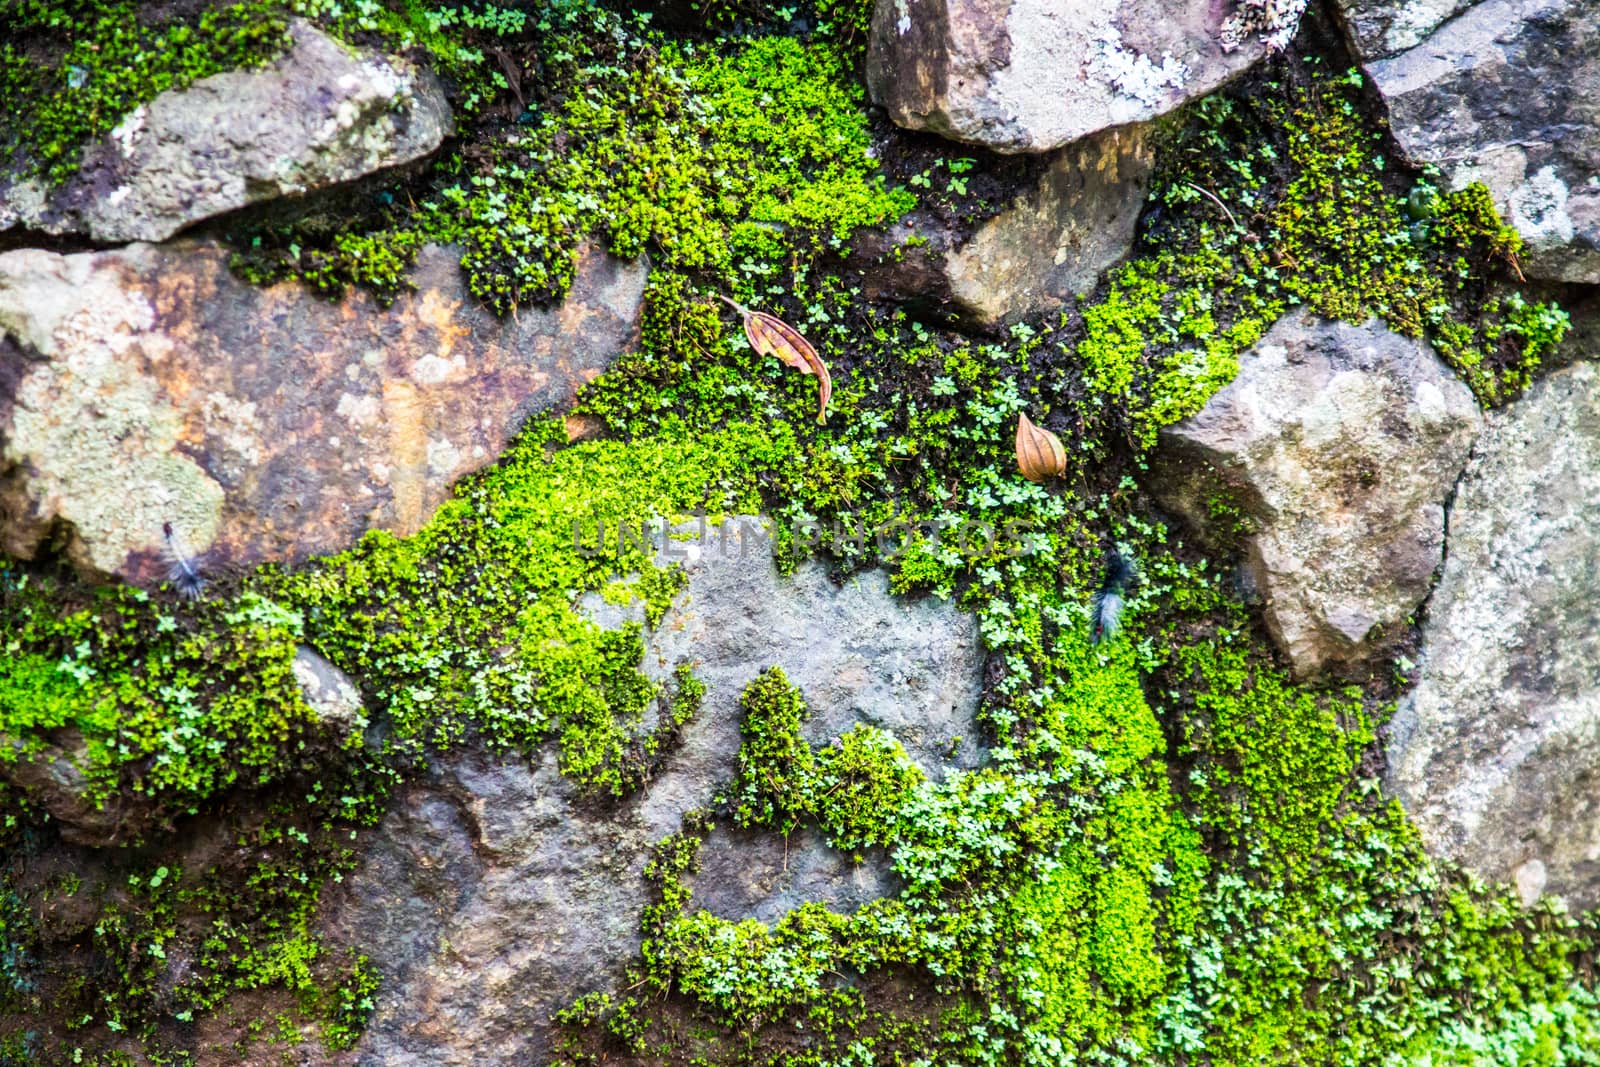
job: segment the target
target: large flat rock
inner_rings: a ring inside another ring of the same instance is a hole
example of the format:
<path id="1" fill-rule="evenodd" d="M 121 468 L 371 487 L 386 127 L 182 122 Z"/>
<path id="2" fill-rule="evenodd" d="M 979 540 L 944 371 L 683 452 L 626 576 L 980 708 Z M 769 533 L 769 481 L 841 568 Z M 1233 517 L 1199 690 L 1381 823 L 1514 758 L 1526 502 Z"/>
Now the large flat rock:
<path id="1" fill-rule="evenodd" d="M 500 319 L 479 307 L 468 292 L 455 254 L 444 248 L 424 248 L 413 275 L 417 289 L 386 308 L 361 293 L 331 302 L 294 283 L 258 288 L 232 276 L 224 248 L 202 243 L 65 255 L 26 249 L 0 255 L 0 549 L 26 559 L 52 541 L 83 571 L 149 583 L 166 576 L 164 524 L 171 524 L 182 549 L 212 567 L 299 559 L 346 548 L 370 528 L 409 534 L 425 523 L 459 477 L 492 461 L 531 414 L 560 407 L 636 340 L 647 267 L 613 260 L 595 247 L 582 254 L 573 291 L 560 306 Z"/>
<path id="2" fill-rule="evenodd" d="M 553 750 L 531 763 L 466 749 L 440 759 L 428 779 L 406 787 L 365 848 L 362 865 L 342 886 L 326 918 L 329 933 L 368 952 L 386 979 L 376 1012 L 352 1060 L 376 1067 L 484 1067 L 543 1062 L 551 1047 L 550 1015 L 582 993 L 611 987 L 640 946 L 640 916 L 649 896 L 641 873 L 655 841 L 681 829 L 686 812 L 709 807 L 734 774 L 739 746 L 739 694 L 764 668 L 779 664 L 807 700 L 807 740 L 821 746 L 863 721 L 890 731 L 932 777 L 979 764 L 974 717 L 980 695 L 983 657 L 974 618 L 941 601 L 904 602 L 889 593 L 887 575 L 872 571 L 835 586 L 821 564 L 803 564 L 791 578 L 776 572 L 767 538 L 691 552 L 687 586 L 646 641 L 645 672 L 662 679 L 687 662 L 707 687 L 704 704 L 664 763 L 639 792 L 613 805 L 584 799 L 558 771 Z M 771 922 L 808 899 L 845 911 L 893 890 L 886 859 L 875 853 L 859 865 L 805 828 L 789 838 L 717 827 L 701 848 L 693 905 L 730 919 L 754 917 Z M 619 625 L 640 615 L 593 597 L 586 607 L 603 624 Z"/>

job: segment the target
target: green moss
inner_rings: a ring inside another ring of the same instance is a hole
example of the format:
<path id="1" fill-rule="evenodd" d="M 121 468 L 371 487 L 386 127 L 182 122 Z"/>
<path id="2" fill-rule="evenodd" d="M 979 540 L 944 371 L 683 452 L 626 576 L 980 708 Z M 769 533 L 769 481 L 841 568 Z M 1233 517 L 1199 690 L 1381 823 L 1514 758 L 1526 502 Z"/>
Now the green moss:
<path id="1" fill-rule="evenodd" d="M 1504 403 L 1524 389 L 1540 358 L 1558 343 L 1568 323 L 1564 312 L 1549 304 L 1529 304 L 1510 287 L 1520 280 L 1521 239 L 1499 219 L 1487 190 L 1477 184 L 1442 196 L 1424 180 L 1403 196 L 1390 190 L 1398 176 L 1359 107 L 1360 73 L 1330 78 L 1309 62 L 1256 95 L 1210 97 L 1194 107 L 1191 122 L 1170 139 L 1154 196 L 1168 207 L 1196 208 L 1156 228 L 1160 249 L 1114 282 L 1108 299 L 1085 314 L 1109 319 L 1113 329 L 1101 340 L 1092 323 L 1084 359 L 1102 371 L 1114 398 L 1133 385 L 1134 397 L 1148 397 L 1148 422 L 1134 425 L 1136 440 L 1149 443 L 1157 426 L 1191 413 L 1232 373 L 1230 361 L 1290 305 L 1304 304 L 1323 316 L 1358 323 L 1375 316 L 1401 334 L 1426 337 L 1486 406 Z M 1166 351 L 1196 345 L 1158 365 L 1140 345 Z"/>
<path id="2" fill-rule="evenodd" d="M 469 289 L 485 304 L 504 313 L 516 305 L 561 298 L 572 284 L 576 249 L 591 233 L 628 259 L 648 250 L 657 265 L 745 276 L 734 287 L 748 298 L 773 277 L 791 243 L 838 249 L 855 228 L 897 216 L 915 203 L 909 193 L 886 190 L 869 157 L 863 95 L 839 49 L 825 41 L 763 36 L 713 49 L 666 39 L 597 9 L 575 8 L 558 24 L 545 24 L 542 47 L 553 57 L 543 92 L 551 104 L 527 112 L 524 123 L 483 132 L 472 152 L 439 166 L 428 198 L 412 211 L 393 198 L 366 232 L 256 234 L 235 264 L 251 278 L 302 277 L 330 293 L 356 281 L 391 299 L 404 284 L 397 268 L 425 240 L 462 244 Z"/>
<path id="3" fill-rule="evenodd" d="M 192 17 L 152 21 L 135 2 L 96 4 L 57 0 L 20 0 L 0 10 L 0 93 L 10 105 L 0 123 L 0 158 L 16 154 L 50 182 L 59 182 L 76 172 L 84 145 L 115 127 L 125 115 L 166 90 L 182 88 L 207 75 L 263 63 L 288 45 L 287 22 L 278 4 L 257 0 L 203 8 Z"/>
<path id="4" fill-rule="evenodd" d="M 64 608 L 52 583 L 22 575 L 13 564 L 0 560 L 0 613 L 7 621 L 4 666 L 0 666 L 0 731 L 32 751 L 56 731 L 73 730 L 83 738 L 82 764 L 96 798 L 121 788 L 146 795 L 177 811 L 191 811 L 205 799 L 235 785 L 265 786 L 299 765 L 300 751 L 318 735 L 315 718 L 295 682 L 291 663 L 302 635 L 300 616 L 263 597 L 249 595 L 228 606 L 162 604 L 141 591 L 119 586 L 101 590 L 74 608 Z M 19 759 L 19 750 L 9 748 L 3 758 Z"/>
<path id="5" fill-rule="evenodd" d="M 867 303 L 837 254 L 854 228 L 892 217 L 911 201 L 874 176 L 850 53 L 817 37 L 673 41 L 599 11 L 565 10 L 509 32 L 537 37 L 549 70 L 519 120 L 486 126 L 460 156 L 340 241 L 263 234 L 258 268 L 397 291 L 416 240 L 460 240 L 476 293 L 501 309 L 563 292 L 579 237 L 594 232 L 622 255 L 648 250 L 654 262 L 640 347 L 585 391 L 581 404 L 613 437 L 569 447 L 558 423 L 535 421 L 497 466 L 466 480 L 425 529 L 406 540 L 376 533 L 342 555 L 251 575 L 215 605 L 178 610 L 163 595 L 67 593 L 10 568 L 0 693 L 25 744 L 77 724 L 110 774 L 203 808 L 234 788 L 289 789 L 300 734 L 283 664 L 303 639 L 355 676 L 385 728 L 373 751 L 299 768 L 318 783 L 305 812 L 281 802 L 248 836 L 250 872 L 139 869 L 90 955 L 129 978 L 93 1010 L 153 1044 L 163 1012 L 215 1010 L 241 988 L 284 989 L 331 1045 L 349 1045 L 371 1003 L 373 975 L 311 938 L 317 893 L 350 857 L 335 847 L 425 755 L 472 737 L 530 754 L 545 744 L 588 794 L 610 799 L 636 790 L 705 693 L 687 671 L 659 686 L 639 671 L 642 629 L 600 630 L 580 609 L 586 595 L 639 601 L 653 624 L 682 583 L 640 543 L 582 536 L 659 516 L 764 512 L 776 518 L 783 563 L 811 550 L 845 573 L 878 562 L 880 527 L 895 522 L 893 588 L 947 598 L 975 614 L 991 660 L 980 721 L 989 758 L 979 770 L 925 777 L 888 733 L 863 726 L 815 747 L 803 738 L 804 699 L 775 668 L 745 693 L 738 769 L 716 814 L 696 813 L 659 845 L 645 872 L 658 894 L 639 916 L 643 945 L 624 989 L 564 1012 L 570 1061 L 1025 1064 L 1459 1062 L 1478 1048 L 1547 1059 L 1588 1055 L 1594 922 L 1536 909 L 1430 861 L 1400 812 L 1361 777 L 1384 711 L 1376 692 L 1293 684 L 1214 569 L 1156 525 L 1133 477 L 1161 426 L 1194 411 L 1232 375 L 1238 354 L 1293 304 L 1428 335 L 1488 402 L 1509 395 L 1564 326 L 1559 312 L 1507 289 L 1517 252 L 1478 192 L 1402 199 L 1346 82 L 1285 73 L 1279 91 L 1203 102 L 1167 145 L 1147 245 L 1075 314 L 1020 324 L 1005 338 L 966 338 Z M 896 876 L 893 895 L 845 914 L 809 903 L 767 925 L 699 910 L 687 879 L 713 816 L 756 830 L 812 829 L 836 847 L 880 858 Z M 815 425 L 815 383 L 751 352 L 717 293 L 769 308 L 802 329 L 835 371 L 833 420 Z M 1127 542 L 1142 564 L 1121 636 L 1089 646 L 1086 606 L 1107 541 Z M 1022 410 L 1067 440 L 1068 472 L 1048 487 L 1017 475 L 1010 439 Z M 172 999 L 150 945 L 172 946 L 201 915 L 203 971 Z M 0 907 L 14 987 L 34 979 L 44 942 Z M 151 780 L 164 737 L 190 721 L 208 743 Z"/>
<path id="6" fill-rule="evenodd" d="M 740 825 L 768 827 L 786 835 L 792 832 L 807 809 L 816 760 L 808 744 L 799 733 L 805 711 L 799 692 L 790 685 L 781 668 L 775 667 L 764 672 L 743 694 L 738 777 L 732 797 L 736 805 L 734 818 Z"/>

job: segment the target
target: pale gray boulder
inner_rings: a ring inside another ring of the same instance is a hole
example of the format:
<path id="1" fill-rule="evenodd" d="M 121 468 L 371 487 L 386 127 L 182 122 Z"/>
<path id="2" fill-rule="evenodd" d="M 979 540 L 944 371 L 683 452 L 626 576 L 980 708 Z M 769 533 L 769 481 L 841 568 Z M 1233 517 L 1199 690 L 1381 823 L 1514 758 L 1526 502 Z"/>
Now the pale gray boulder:
<path id="1" fill-rule="evenodd" d="M 1523 398 L 1490 416 L 1450 508 L 1449 555 L 1429 605 L 1416 687 L 1401 704 L 1391 724 L 1388 781 L 1432 851 L 1462 863 L 1483 877 L 1512 882 L 1528 902 L 1545 892 L 1561 894 L 1580 907 L 1600 903 L 1600 609 L 1600 367 L 1580 362 L 1537 382 Z"/>
<path id="2" fill-rule="evenodd" d="M 0 230 L 19 226 L 55 234 L 80 234 L 99 242 L 164 241 L 197 222 L 250 205 L 331 187 L 428 156 L 453 132 L 452 115 L 441 86 L 429 72 L 402 58 L 352 49 L 301 20 L 291 22 L 291 48 L 264 67 L 220 73 L 160 95 L 126 115 L 112 131 L 85 149 L 77 174 L 52 189 L 36 178 L 0 182 Z"/>
<path id="3" fill-rule="evenodd" d="M 1393 333 L 1375 320 L 1361 326 L 1319 320 L 1306 311 L 1282 319 L 1240 359 L 1239 375 L 1197 414 L 1162 430 L 1154 482 L 1159 498 L 1216 541 L 1238 540 L 1249 576 L 1263 599 L 1265 623 L 1298 676 L 1308 676 L 1333 663 L 1357 661 L 1372 652 L 1371 638 L 1402 624 L 1426 596 L 1444 546 L 1444 508 L 1481 421 L 1473 395 L 1422 341 Z"/>

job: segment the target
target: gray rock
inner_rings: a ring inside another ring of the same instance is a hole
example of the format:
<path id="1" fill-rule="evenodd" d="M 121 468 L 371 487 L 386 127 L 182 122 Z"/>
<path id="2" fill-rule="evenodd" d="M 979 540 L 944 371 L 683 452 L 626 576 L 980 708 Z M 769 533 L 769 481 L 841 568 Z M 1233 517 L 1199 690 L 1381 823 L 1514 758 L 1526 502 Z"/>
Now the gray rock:
<path id="1" fill-rule="evenodd" d="M 1532 277 L 1571 282 L 1600 282 L 1600 0 L 1486 0 L 1472 5 L 1432 0 L 1405 4 L 1346 2 L 1357 44 L 1369 58 L 1366 67 L 1388 107 L 1394 135 L 1404 154 L 1415 164 L 1437 164 L 1454 188 L 1481 180 L 1530 248 L 1523 270 Z"/>
<path id="2" fill-rule="evenodd" d="M 1374 320 L 1361 327 L 1320 321 L 1304 311 L 1282 319 L 1240 359 L 1239 375 L 1196 415 L 1163 430 L 1155 486 L 1160 499 L 1218 542 L 1241 532 L 1248 573 L 1265 600 L 1265 622 L 1298 676 L 1310 675 L 1331 662 L 1355 661 L 1371 652 L 1370 634 L 1402 622 L 1425 597 L 1443 548 L 1444 503 L 1465 461 L 1481 418 L 1471 393 L 1423 342 L 1396 335 Z"/>
<path id="3" fill-rule="evenodd" d="M 969 235 L 958 235 L 916 213 L 884 231 L 867 231 L 858 242 L 858 254 L 868 262 L 867 284 L 870 298 L 934 304 L 979 328 L 991 328 L 1057 309 L 1094 289 L 1105 269 L 1123 259 L 1133 247 L 1139 214 L 1147 195 L 1152 156 L 1147 127 L 1136 126 L 1097 134 L 1061 150 L 1039 181 Z"/>
<path id="4" fill-rule="evenodd" d="M 1464 864 L 1484 877 L 1514 882 L 1526 900 L 1553 891 L 1586 908 L 1600 901 L 1600 618 L 1594 605 L 1600 601 L 1600 367 L 1581 362 L 1537 382 L 1525 397 L 1490 416 L 1449 511 L 1449 554 L 1429 606 L 1416 688 L 1402 703 L 1391 725 L 1388 782 L 1432 850 Z"/>
<path id="5" fill-rule="evenodd" d="M 1336 8 L 1344 20 L 1346 33 L 1359 57 L 1371 60 L 1386 58 L 1411 49 L 1423 41 L 1442 24 L 1473 5 L 1478 0 L 1336 0 Z"/>
<path id="6" fill-rule="evenodd" d="M 299 646 L 293 659 L 291 667 L 303 697 L 321 725 L 340 739 L 347 739 L 358 735 L 366 728 L 368 721 L 358 688 L 348 675 L 308 646 Z"/>
<path id="7" fill-rule="evenodd" d="M 866 69 L 872 101 L 885 107 L 896 124 L 1008 153 L 1047 151 L 1098 131 L 1152 119 L 1218 87 L 1293 34 L 1304 0 L 1260 0 L 1243 4 L 1233 16 L 1208 0 L 1111 0 L 876 0 Z"/>
<path id="8" fill-rule="evenodd" d="M 407 788 L 366 846 L 360 869 L 345 880 L 325 924 L 336 941 L 363 945 L 386 978 L 376 1012 L 356 1054 L 356 1063 L 389 1067 L 542 1063 L 550 1048 L 549 1016 L 583 992 L 611 987 L 638 948 L 641 911 L 648 899 L 641 872 L 654 842 L 682 828 L 684 813 L 707 807 L 734 772 L 739 741 L 738 695 L 764 668 L 781 664 L 812 709 L 805 733 L 820 744 L 862 721 L 893 731 L 929 774 L 976 765 L 981 755 L 972 738 L 983 661 L 973 618 L 941 602 L 901 603 L 888 592 L 886 576 L 875 571 L 834 587 L 821 565 L 803 565 L 792 579 L 778 576 L 763 536 L 741 558 L 737 539 L 688 546 L 688 585 L 647 641 L 646 670 L 660 678 L 687 661 L 708 687 L 703 707 L 665 763 L 639 793 L 611 805 L 583 799 L 559 773 L 548 749 L 533 765 L 464 748 L 442 759 L 428 780 Z M 846 911 L 893 889 L 881 853 L 858 865 L 805 830 L 789 838 L 717 827 L 702 847 L 694 903 L 724 917 L 775 920 L 805 899 Z M 635 617 L 594 597 L 587 607 L 609 625 Z"/>
<path id="9" fill-rule="evenodd" d="M 577 389 L 612 363 L 637 337 L 647 266 L 621 263 L 592 246 L 580 256 L 574 289 L 560 306 L 499 319 L 477 305 L 450 250 L 425 247 L 412 274 L 416 289 L 386 308 L 359 292 L 335 303 L 293 283 L 260 289 L 233 277 L 223 248 L 204 244 L 136 245 L 110 252 L 61 255 L 29 249 L 0 254 L 0 493 L 0 549 L 25 559 L 64 529 L 68 558 L 83 571 L 154 583 L 167 574 L 164 523 L 171 523 L 182 551 L 209 567 L 296 560 L 345 548 L 371 528 L 407 534 L 421 527 L 460 477 L 493 460 L 529 415 L 569 404 Z"/>
<path id="10" fill-rule="evenodd" d="M 59 188 L 45 189 L 35 178 L 0 188 L 0 229 L 21 226 L 56 234 L 77 233 L 105 242 L 162 241 L 196 222 L 253 204 L 333 186 L 429 155 L 452 130 L 452 118 L 442 90 L 432 75 L 401 58 L 354 51 L 301 20 L 292 21 L 290 49 L 264 68 L 221 73 L 164 93 L 125 116 L 115 129 L 85 150 L 78 173 Z"/>

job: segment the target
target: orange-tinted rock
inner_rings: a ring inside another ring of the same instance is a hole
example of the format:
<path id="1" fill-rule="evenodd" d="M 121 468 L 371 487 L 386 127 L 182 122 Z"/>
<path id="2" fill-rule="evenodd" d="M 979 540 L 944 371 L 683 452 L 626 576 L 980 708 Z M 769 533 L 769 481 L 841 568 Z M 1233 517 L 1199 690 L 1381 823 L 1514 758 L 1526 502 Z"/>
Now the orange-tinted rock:
<path id="1" fill-rule="evenodd" d="M 65 255 L 27 249 L 0 255 L 0 550 L 30 558 L 47 536 L 64 534 L 67 556 L 84 571 L 149 583 L 165 575 L 163 524 L 171 523 L 184 549 L 211 568 L 300 559 L 345 548 L 371 528 L 409 535 L 427 521 L 457 479 L 493 460 L 530 415 L 562 408 L 636 339 L 647 266 L 614 260 L 595 248 L 582 253 L 572 293 L 560 306 L 499 319 L 473 302 L 452 251 L 424 248 L 413 275 L 417 290 L 385 308 L 363 293 L 330 302 L 295 284 L 255 288 L 229 273 L 225 249 L 202 243 Z"/>

